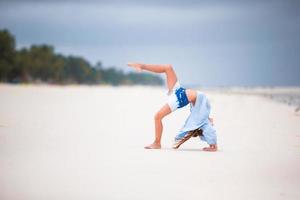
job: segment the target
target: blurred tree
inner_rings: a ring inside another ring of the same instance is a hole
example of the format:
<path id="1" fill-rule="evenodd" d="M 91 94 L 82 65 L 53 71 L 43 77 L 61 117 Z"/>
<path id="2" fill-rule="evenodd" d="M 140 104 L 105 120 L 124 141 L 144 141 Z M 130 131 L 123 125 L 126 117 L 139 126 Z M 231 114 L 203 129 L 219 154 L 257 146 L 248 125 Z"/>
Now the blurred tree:
<path id="1" fill-rule="evenodd" d="M 3 29 L 5 30 L 0 30 L 0 81 L 8 81 L 9 77 L 10 79 L 12 69 L 14 65 L 15 49 L 15 41 L 14 36 L 11 35 L 8 31 L 9 30 Z"/>
<path id="2" fill-rule="evenodd" d="M 88 61 L 81 57 L 77 56 L 65 56 L 54 52 L 54 47 L 46 44 L 40 45 L 32 45 L 29 49 L 23 48 L 17 51 L 15 49 L 15 41 L 13 36 L 6 30 L 0 30 L 0 81 L 17 83 L 20 82 L 42 82 L 64 84 L 72 83 L 87 84 L 105 84 L 118 85 L 125 84 L 129 85 L 136 84 L 143 84 L 160 85 L 163 83 L 162 79 L 157 76 L 146 74 L 139 74 L 133 73 L 125 74 L 122 70 L 118 70 L 112 67 L 108 68 L 103 68 L 101 61 L 97 62 L 95 66 L 92 66 Z"/>

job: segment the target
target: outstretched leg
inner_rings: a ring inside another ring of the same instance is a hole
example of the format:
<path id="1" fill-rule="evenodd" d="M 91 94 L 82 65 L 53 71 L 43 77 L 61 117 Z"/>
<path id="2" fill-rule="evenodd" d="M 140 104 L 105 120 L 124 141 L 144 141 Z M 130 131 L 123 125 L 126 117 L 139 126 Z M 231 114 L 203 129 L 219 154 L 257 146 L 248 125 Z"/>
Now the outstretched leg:
<path id="1" fill-rule="evenodd" d="M 171 113 L 171 111 L 170 107 L 166 104 L 156 113 L 154 119 L 155 117 L 155 139 L 153 143 L 145 147 L 147 149 L 160 149 L 161 147 L 161 137 L 163 130 L 163 128 L 162 119 L 166 116 Z"/>
<path id="2" fill-rule="evenodd" d="M 137 71 L 141 71 L 144 70 L 156 73 L 164 73 L 166 74 L 167 86 L 170 92 L 172 90 L 174 86 L 177 81 L 177 77 L 175 72 L 172 66 L 173 65 L 168 64 L 162 65 L 144 64 L 136 63 L 128 63 L 128 66 L 134 67 Z"/>

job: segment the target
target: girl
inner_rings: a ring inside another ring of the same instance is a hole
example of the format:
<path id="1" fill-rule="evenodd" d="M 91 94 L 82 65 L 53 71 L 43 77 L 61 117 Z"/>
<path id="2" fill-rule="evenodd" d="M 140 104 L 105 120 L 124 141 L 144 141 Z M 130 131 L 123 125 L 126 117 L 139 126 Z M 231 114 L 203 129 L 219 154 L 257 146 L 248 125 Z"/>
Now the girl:
<path id="1" fill-rule="evenodd" d="M 206 151 L 217 151 L 216 136 L 215 131 L 212 127 L 210 122 L 208 122 L 212 120 L 209 117 L 210 106 L 205 95 L 201 93 L 191 89 L 186 89 L 180 86 L 180 85 L 172 65 L 168 64 L 160 65 L 147 64 L 133 63 L 128 63 L 128 66 L 135 68 L 139 72 L 144 70 L 156 73 L 165 73 L 167 82 L 168 92 L 168 100 L 166 104 L 160 108 L 160 109 L 155 115 L 155 138 L 154 142 L 144 148 L 149 149 L 161 149 L 161 137 L 163 129 L 162 119 L 169 114 L 179 108 L 186 106 L 187 104 L 191 104 L 191 113 L 186 122 L 180 133 L 175 137 L 175 142 L 182 138 L 191 131 L 198 129 L 202 129 L 202 134 L 200 138 L 208 143 L 209 147 L 202 148 Z"/>

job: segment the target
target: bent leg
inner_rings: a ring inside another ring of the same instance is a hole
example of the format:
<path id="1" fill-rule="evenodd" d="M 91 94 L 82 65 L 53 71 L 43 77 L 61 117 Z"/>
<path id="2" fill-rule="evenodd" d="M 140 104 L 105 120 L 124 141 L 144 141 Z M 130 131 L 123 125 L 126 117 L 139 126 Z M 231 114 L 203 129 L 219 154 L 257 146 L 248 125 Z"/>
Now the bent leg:
<path id="1" fill-rule="evenodd" d="M 171 113 L 171 109 L 170 109 L 169 105 L 165 104 L 155 115 L 155 139 L 153 143 L 145 147 L 147 149 L 160 149 L 161 147 L 161 137 L 163 130 L 163 128 L 162 119 L 166 116 Z"/>
<path id="2" fill-rule="evenodd" d="M 190 89 L 186 89 L 186 94 L 189 102 L 193 104 L 194 106 L 196 101 L 197 96 L 197 92 L 194 90 Z"/>
<path id="3" fill-rule="evenodd" d="M 136 68 L 139 72 L 140 71 L 144 70 L 156 73 L 165 73 L 166 75 L 167 86 L 170 92 L 172 90 L 174 86 L 177 81 L 177 77 L 175 72 L 172 66 L 173 65 L 168 64 L 164 65 L 143 64 L 135 63 L 128 63 L 128 67 L 129 66 Z"/>

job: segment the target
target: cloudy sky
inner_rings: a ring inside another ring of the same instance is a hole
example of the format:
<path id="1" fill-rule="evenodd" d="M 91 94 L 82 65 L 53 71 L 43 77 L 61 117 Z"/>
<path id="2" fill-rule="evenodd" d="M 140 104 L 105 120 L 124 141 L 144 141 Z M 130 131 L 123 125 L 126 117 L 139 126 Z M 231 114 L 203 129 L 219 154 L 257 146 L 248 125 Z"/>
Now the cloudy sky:
<path id="1" fill-rule="evenodd" d="M 300 85 L 300 1 L 294 0 L 254 0 L 250 1 L 226 0 L 219 1 L 203 0 L 153 0 L 149 1 L 137 0 L 46 0 L 0 0 L 0 29 L 6 28 L 16 36 L 17 48 L 27 47 L 33 44 L 50 44 L 54 46 L 57 52 L 69 55 L 79 55 L 84 57 L 93 64 L 100 60 L 106 66 L 113 66 L 125 69 L 128 61 L 151 63 L 171 63 L 176 70 L 180 81 L 186 85 L 219 86 L 287 86 Z"/>

